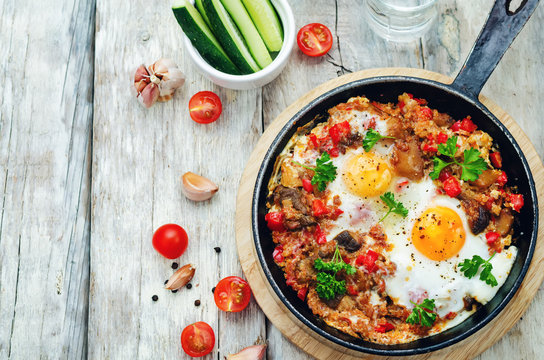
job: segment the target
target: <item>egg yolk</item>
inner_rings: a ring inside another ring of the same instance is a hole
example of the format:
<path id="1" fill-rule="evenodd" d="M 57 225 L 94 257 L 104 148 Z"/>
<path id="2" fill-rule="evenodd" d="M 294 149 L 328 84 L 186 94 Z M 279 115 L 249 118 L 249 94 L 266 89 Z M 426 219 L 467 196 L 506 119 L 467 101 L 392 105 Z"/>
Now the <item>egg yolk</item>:
<path id="1" fill-rule="evenodd" d="M 386 161 L 382 158 L 372 153 L 365 153 L 352 156 L 345 164 L 343 170 L 342 177 L 345 184 L 352 193 L 361 197 L 377 196 L 385 192 L 389 186 L 392 176 L 392 172 Z"/>
<path id="2" fill-rule="evenodd" d="M 426 210 L 415 222 L 412 232 L 412 241 L 417 250 L 429 259 L 436 261 L 444 260 L 452 257 L 458 253 L 464 245 L 466 235 L 460 216 L 453 210 L 446 207 L 438 206 Z"/>

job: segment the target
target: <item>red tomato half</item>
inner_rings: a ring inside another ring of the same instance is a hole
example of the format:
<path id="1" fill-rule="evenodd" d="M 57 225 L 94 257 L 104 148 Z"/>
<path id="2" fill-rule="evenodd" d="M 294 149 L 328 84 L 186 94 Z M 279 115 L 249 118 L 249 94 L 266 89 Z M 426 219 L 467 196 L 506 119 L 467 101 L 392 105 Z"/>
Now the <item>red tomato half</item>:
<path id="1" fill-rule="evenodd" d="M 186 250 L 188 243 L 188 237 L 186 231 L 180 226 L 176 224 L 167 224 L 158 228 L 153 235 L 152 242 L 153 246 L 160 254 L 169 259 L 175 259 L 182 255 Z"/>
<path id="2" fill-rule="evenodd" d="M 324 25 L 317 23 L 312 23 L 302 27 L 299 31 L 297 37 L 297 43 L 301 51 L 306 55 L 314 57 L 325 55 L 331 48 L 333 43 L 333 37 L 331 31 Z"/>
<path id="3" fill-rule="evenodd" d="M 229 312 L 239 312 L 246 308 L 249 303 L 251 296 L 251 291 L 248 283 L 240 277 L 234 276 L 229 276 L 219 281 L 214 292 L 214 300 L 219 309 Z"/>
<path id="4" fill-rule="evenodd" d="M 209 354 L 213 349 L 215 342 L 215 336 L 212 328 L 206 323 L 201 321 L 192 324 L 183 329 L 181 336 L 181 341 L 182 347 L 186 354 L 192 357 L 200 357 Z"/>
<path id="5" fill-rule="evenodd" d="M 215 93 L 208 91 L 202 91 L 197 93 L 190 99 L 189 104 L 190 115 L 193 120 L 198 123 L 207 124 L 216 121 L 219 117 L 222 111 L 222 104 L 220 99 Z"/>

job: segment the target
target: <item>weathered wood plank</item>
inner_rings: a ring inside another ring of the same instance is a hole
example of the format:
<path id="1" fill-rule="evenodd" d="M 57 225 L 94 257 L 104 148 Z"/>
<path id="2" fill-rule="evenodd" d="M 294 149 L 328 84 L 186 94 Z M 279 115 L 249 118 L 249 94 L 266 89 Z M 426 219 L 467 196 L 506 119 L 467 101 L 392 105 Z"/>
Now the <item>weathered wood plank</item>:
<path id="1" fill-rule="evenodd" d="M 220 358 L 254 342 L 260 336 L 265 338 L 264 317 L 254 302 L 240 314 L 226 314 L 217 310 L 211 290 L 222 277 L 241 274 L 236 252 L 233 226 L 236 190 L 245 163 L 261 132 L 261 90 L 241 92 L 227 90 L 214 86 L 197 72 L 186 56 L 182 43 L 182 33 L 169 9 L 171 1 L 162 1 L 152 7 L 142 0 L 129 2 L 98 1 L 97 8 L 95 113 L 93 151 L 91 275 L 89 338 L 89 358 L 188 358 L 181 349 L 180 334 L 185 326 L 196 321 L 205 321 L 214 328 L 216 336 L 216 349 L 207 359 Z M 146 109 L 142 108 L 128 91 L 132 71 L 142 62 L 150 63 L 162 56 L 171 57 L 187 75 L 186 84 L 177 92 L 173 101 Z M 173 221 L 183 226 L 189 234 L 189 248 L 178 261 L 180 265 L 191 262 L 197 267 L 192 289 L 181 289 L 176 295 L 162 289 L 164 280 L 172 273 L 171 261 L 166 260 L 153 250 L 151 243 L 153 231 L 160 226 Z M 213 90 L 223 100 L 223 113 L 216 123 L 205 125 L 195 123 L 190 119 L 187 104 L 192 94 L 204 90 Z M 211 201 L 193 204 L 182 196 L 180 176 L 187 171 L 192 171 L 210 178 L 219 185 L 220 191 Z M 156 293 L 159 297 L 158 303 L 152 302 L 151 298 Z M 222 250 L 219 255 L 213 250 L 218 245 Z M 194 305 L 196 299 L 202 300 L 199 308 Z"/>
<path id="2" fill-rule="evenodd" d="M 2 193 L 2 210 L 0 220 L 0 358 L 26 359 L 31 358 L 86 358 L 90 207 L 90 133 L 92 117 L 94 1 L 19 2 L 7 0 L 0 3 L 0 65 L 0 87 L 2 94 L 0 113 L 0 186 Z"/>

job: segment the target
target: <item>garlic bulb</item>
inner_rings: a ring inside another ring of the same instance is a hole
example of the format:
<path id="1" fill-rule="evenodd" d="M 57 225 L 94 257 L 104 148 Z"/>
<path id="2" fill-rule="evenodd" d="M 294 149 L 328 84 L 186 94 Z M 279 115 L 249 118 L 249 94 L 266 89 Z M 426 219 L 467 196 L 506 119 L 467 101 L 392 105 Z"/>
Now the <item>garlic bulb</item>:
<path id="1" fill-rule="evenodd" d="M 189 199 L 195 201 L 202 201 L 210 199 L 218 190 L 218 186 L 210 180 L 206 178 L 191 172 L 186 172 L 182 177 L 182 191 L 185 196 Z"/>
<path id="2" fill-rule="evenodd" d="M 261 344 L 259 345 L 255 345 L 247 347 L 243 349 L 236 354 L 232 354 L 227 356 L 226 360 L 262 360 L 266 352 L 267 344 Z"/>
<path id="3" fill-rule="evenodd" d="M 157 100 L 162 102 L 171 100 L 176 89 L 183 85 L 185 81 L 185 77 L 183 73 L 171 59 L 167 59 L 161 58 L 150 66 L 146 68 L 143 64 L 139 66 L 134 75 L 134 86 L 136 90 L 138 101 L 148 108 L 152 106 Z"/>

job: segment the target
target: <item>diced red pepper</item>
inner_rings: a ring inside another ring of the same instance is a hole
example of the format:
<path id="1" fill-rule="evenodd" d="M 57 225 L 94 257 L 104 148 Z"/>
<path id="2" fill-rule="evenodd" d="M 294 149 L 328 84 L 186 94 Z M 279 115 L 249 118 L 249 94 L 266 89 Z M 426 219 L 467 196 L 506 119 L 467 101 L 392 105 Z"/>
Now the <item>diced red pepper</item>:
<path id="1" fill-rule="evenodd" d="M 267 225 L 270 230 L 275 231 L 284 231 L 285 229 L 283 223 L 285 215 L 281 212 L 271 212 L 265 215 L 265 221 L 267 221 Z"/>
<path id="2" fill-rule="evenodd" d="M 329 130 L 329 134 L 332 140 L 334 145 L 336 145 L 344 138 L 350 133 L 351 129 L 350 125 L 348 121 L 344 121 L 344 122 L 333 125 Z"/>
<path id="3" fill-rule="evenodd" d="M 494 198 L 490 198 L 486 201 L 485 206 L 488 209 L 486 210 L 491 210 L 494 204 L 495 199 Z"/>
<path id="4" fill-rule="evenodd" d="M 452 174 L 449 170 L 445 168 L 446 169 L 442 169 L 442 171 L 441 171 L 438 179 L 442 182 L 446 181 L 446 180 L 452 176 Z"/>
<path id="5" fill-rule="evenodd" d="M 418 119 L 419 118 L 430 120 L 433 118 L 433 114 L 432 110 L 427 107 L 422 107 L 417 110 L 418 115 Z"/>
<path id="6" fill-rule="evenodd" d="M 356 287 L 352 285 L 348 285 L 350 286 L 347 286 L 347 292 L 349 295 L 356 296 L 358 295 L 358 291 Z"/>
<path id="7" fill-rule="evenodd" d="M 461 121 L 456 121 L 451 127 L 450 129 L 453 131 L 459 131 L 461 128 Z"/>
<path id="8" fill-rule="evenodd" d="M 437 141 L 437 144 L 442 144 L 447 142 L 448 137 L 445 133 L 441 132 L 437 135 L 436 143 Z"/>
<path id="9" fill-rule="evenodd" d="M 510 203 L 511 201 L 512 207 L 515 211 L 519 212 L 524 205 L 524 199 L 522 194 L 511 194 L 509 198 Z"/>
<path id="10" fill-rule="evenodd" d="M 350 264 L 350 260 L 347 256 L 343 256 L 342 259 L 344 263 L 349 264 Z"/>
<path id="11" fill-rule="evenodd" d="M 303 181 L 302 182 L 304 190 L 305 190 L 310 193 L 313 193 L 313 186 L 311 182 L 311 180 L 305 178 L 301 180 Z"/>
<path id="12" fill-rule="evenodd" d="M 507 183 L 508 179 L 506 174 L 503 170 L 501 174 L 496 181 L 498 185 L 502 187 L 503 186 Z"/>
<path id="13" fill-rule="evenodd" d="M 502 157 L 500 153 L 501 152 L 494 152 L 489 155 L 490 160 L 492 164 L 495 168 L 501 168 L 502 166 Z"/>
<path id="14" fill-rule="evenodd" d="M 477 129 L 477 127 L 472 121 L 470 117 L 466 117 L 468 118 L 465 118 L 461 121 L 460 128 L 465 131 L 470 132 L 470 133 L 473 132 Z"/>
<path id="15" fill-rule="evenodd" d="M 403 111 L 405 104 L 403 101 L 399 101 L 398 106 L 401 111 Z"/>
<path id="16" fill-rule="evenodd" d="M 293 287 L 297 282 L 297 280 L 295 276 L 286 273 L 286 284 L 289 286 Z"/>
<path id="17" fill-rule="evenodd" d="M 422 149 L 423 151 L 432 152 L 436 152 L 438 151 L 437 146 L 429 144 L 430 143 L 424 143 Z"/>
<path id="18" fill-rule="evenodd" d="M 317 243 L 317 244 L 321 245 L 326 243 L 327 241 L 326 237 L 324 233 L 321 229 L 319 225 L 316 225 L 316 228 L 314 233 L 314 237 Z"/>
<path id="19" fill-rule="evenodd" d="M 379 258 L 380 254 L 372 250 L 368 250 L 366 254 L 363 255 L 359 255 L 356 260 L 356 264 L 360 266 L 364 266 L 369 273 L 372 273 L 378 270 L 378 266 L 376 264 L 376 260 Z"/>
<path id="20" fill-rule="evenodd" d="M 297 291 L 297 297 L 303 301 L 305 300 L 308 291 L 308 287 L 305 287 Z"/>
<path id="21" fill-rule="evenodd" d="M 420 105 L 426 105 L 427 103 L 428 102 L 424 99 L 418 98 L 414 98 L 415 101 Z"/>
<path id="22" fill-rule="evenodd" d="M 366 127 L 366 129 L 375 129 L 376 125 L 376 121 L 375 118 L 371 118 L 368 123 Z"/>
<path id="23" fill-rule="evenodd" d="M 400 192 L 404 190 L 404 188 L 411 182 L 408 180 L 403 180 L 405 181 L 401 181 L 396 184 L 396 189 L 395 187 L 396 192 Z"/>
<path id="24" fill-rule="evenodd" d="M 331 217 L 334 220 L 336 220 L 340 215 L 344 213 L 344 211 L 339 208 L 335 208 Z"/>
<path id="25" fill-rule="evenodd" d="M 384 333 L 392 330 L 395 328 L 394 325 L 391 324 L 386 322 L 386 323 L 378 325 L 378 326 L 374 328 L 375 331 L 380 333 Z"/>
<path id="26" fill-rule="evenodd" d="M 443 187 L 447 195 L 451 197 L 456 197 L 461 193 L 461 189 L 459 181 L 455 178 L 456 177 L 451 176 L 443 182 Z"/>
<path id="27" fill-rule="evenodd" d="M 311 142 L 314 146 L 315 148 L 319 148 L 319 142 L 316 135 L 315 134 L 311 134 L 310 133 L 309 138 Z"/>
<path id="28" fill-rule="evenodd" d="M 446 314 L 445 318 L 449 320 L 450 320 L 454 319 L 457 315 L 457 313 L 455 312 L 448 312 L 450 313 Z"/>
<path id="29" fill-rule="evenodd" d="M 334 158 L 339 156 L 339 152 L 338 148 L 334 147 L 335 148 L 330 149 L 328 152 L 330 156 Z"/>
<path id="30" fill-rule="evenodd" d="M 312 211 L 314 216 L 320 216 L 327 215 L 329 212 L 328 208 L 326 206 L 322 201 L 318 199 L 314 199 L 312 203 Z"/>
<path id="31" fill-rule="evenodd" d="M 496 232 L 488 232 L 485 234 L 486 240 L 488 245 L 492 245 L 496 243 L 499 239 L 500 237 L 500 233 Z"/>
<path id="32" fill-rule="evenodd" d="M 280 263 L 284 261 L 283 252 L 283 247 L 282 245 L 278 245 L 274 250 L 273 252 L 273 256 L 274 260 L 278 263 Z"/>

